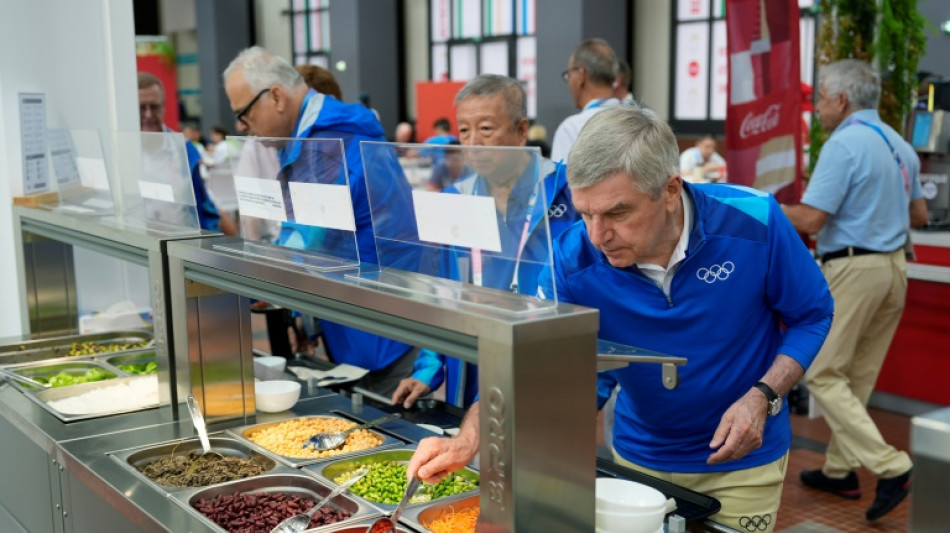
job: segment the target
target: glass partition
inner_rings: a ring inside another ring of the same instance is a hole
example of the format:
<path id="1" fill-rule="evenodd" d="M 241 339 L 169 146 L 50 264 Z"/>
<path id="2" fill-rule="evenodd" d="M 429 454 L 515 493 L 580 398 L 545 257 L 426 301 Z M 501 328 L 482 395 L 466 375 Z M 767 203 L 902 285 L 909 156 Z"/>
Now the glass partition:
<path id="1" fill-rule="evenodd" d="M 116 216 L 121 224 L 168 235 L 185 234 L 195 232 L 200 228 L 189 162 L 185 146 L 186 140 L 182 134 L 171 132 L 113 132 L 113 146 L 119 207 L 116 211 Z"/>
<path id="2" fill-rule="evenodd" d="M 218 244 L 218 248 L 275 261 L 297 264 L 319 271 L 328 271 L 357 267 L 360 262 L 352 197 L 359 193 L 351 192 L 342 139 L 265 138 L 254 137 L 228 137 L 234 152 L 230 156 L 243 240 L 241 244 Z"/>
<path id="3" fill-rule="evenodd" d="M 43 206 L 72 213 L 90 215 L 102 215 L 113 214 L 115 208 L 112 193 L 111 181 L 107 169 L 99 132 L 95 130 L 81 130 L 49 129 L 47 139 L 55 178 L 58 186 L 59 205 Z"/>
<path id="4" fill-rule="evenodd" d="M 538 148 L 407 145 L 363 141 L 361 146 L 380 270 L 350 275 L 360 280 L 455 301 L 467 305 L 482 306 L 511 313 L 526 313 L 556 306 L 556 294 L 548 295 L 549 299 L 538 298 L 537 282 L 539 273 L 552 262 L 546 195 L 543 178 L 554 170 L 554 164 L 541 158 Z M 424 178 L 417 176 L 424 167 L 413 162 L 415 154 L 439 149 L 438 162 Z"/>

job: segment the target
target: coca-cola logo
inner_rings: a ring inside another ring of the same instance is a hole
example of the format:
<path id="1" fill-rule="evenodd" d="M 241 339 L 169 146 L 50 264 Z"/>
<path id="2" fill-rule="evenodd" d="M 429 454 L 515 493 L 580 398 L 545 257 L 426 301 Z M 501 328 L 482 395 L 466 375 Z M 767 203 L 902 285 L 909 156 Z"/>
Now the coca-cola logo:
<path id="1" fill-rule="evenodd" d="M 757 115 L 751 112 L 743 119 L 739 133 L 741 138 L 745 139 L 751 136 L 764 134 L 778 126 L 781 108 L 781 104 L 772 104 L 761 114 Z"/>

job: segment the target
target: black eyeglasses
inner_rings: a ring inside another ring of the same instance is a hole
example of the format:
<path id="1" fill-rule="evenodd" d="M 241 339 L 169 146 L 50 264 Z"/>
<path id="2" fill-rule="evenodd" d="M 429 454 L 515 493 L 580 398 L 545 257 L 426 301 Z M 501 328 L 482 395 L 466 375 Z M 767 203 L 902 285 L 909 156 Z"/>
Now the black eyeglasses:
<path id="1" fill-rule="evenodd" d="M 570 73 L 575 70 L 582 68 L 583 67 L 577 66 L 576 67 L 572 67 L 567 69 L 563 71 L 561 75 L 564 82 L 568 82 L 570 77 Z"/>
<path id="2" fill-rule="evenodd" d="M 245 122 L 243 117 L 247 114 L 254 105 L 264 94 L 269 92 L 272 89 L 268 88 L 261 91 L 245 106 L 239 110 L 233 112 L 234 114 L 235 120 L 240 122 L 246 127 L 250 126 Z"/>

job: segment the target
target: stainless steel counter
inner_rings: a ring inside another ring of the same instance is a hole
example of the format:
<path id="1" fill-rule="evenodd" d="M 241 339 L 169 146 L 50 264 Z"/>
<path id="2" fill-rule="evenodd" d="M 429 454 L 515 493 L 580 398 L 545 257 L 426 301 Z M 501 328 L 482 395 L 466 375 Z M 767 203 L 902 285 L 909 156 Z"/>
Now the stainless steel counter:
<path id="1" fill-rule="evenodd" d="M 14 484 L 4 481 L 0 502 L 19 523 L 12 530 L 0 521 L 0 530 L 42 532 L 128 531 L 213 533 L 221 531 L 182 507 L 157 486 L 145 480 L 108 453 L 116 451 L 186 438 L 193 438 L 195 433 L 189 421 L 175 421 L 169 407 L 64 424 L 7 383 L 0 385 L 0 421 L 9 424 L 16 432 L 5 431 L 0 442 L 0 475 L 19 470 L 34 470 L 33 479 Z M 282 413 L 257 415 L 256 422 L 269 422 L 301 416 L 333 412 L 359 419 L 373 418 L 382 412 L 370 407 L 352 408 L 350 400 L 323 389 L 308 390 L 304 387 L 304 398 L 292 409 Z M 415 442 L 431 434 L 416 425 L 397 419 L 386 426 L 406 442 Z M 41 485 L 47 478 L 38 460 L 24 461 L 38 455 L 48 457 L 50 485 L 54 496 L 47 506 L 29 493 L 43 493 Z M 210 430 L 219 431 L 241 423 L 236 420 L 212 425 Z M 52 528 L 47 528 L 44 513 L 51 516 Z M 61 522 L 52 518 L 61 512 Z"/>

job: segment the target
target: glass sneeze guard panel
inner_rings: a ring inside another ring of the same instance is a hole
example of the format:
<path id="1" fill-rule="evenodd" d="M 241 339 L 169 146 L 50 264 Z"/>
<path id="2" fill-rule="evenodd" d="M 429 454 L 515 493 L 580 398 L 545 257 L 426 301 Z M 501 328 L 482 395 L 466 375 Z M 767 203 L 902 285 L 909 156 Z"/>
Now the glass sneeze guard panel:
<path id="1" fill-rule="evenodd" d="M 358 267 L 360 261 L 351 188 L 342 139 L 269 138 L 259 137 L 228 137 L 231 164 L 240 219 L 242 243 L 215 244 L 215 248 L 252 257 L 296 265 L 318 272 L 325 272 Z"/>
<path id="2" fill-rule="evenodd" d="M 361 146 L 380 269 L 348 274 L 351 279 L 395 290 L 518 315 L 557 307 L 556 294 L 548 295 L 548 299 L 538 297 L 538 276 L 552 261 L 547 194 L 543 179 L 555 170 L 555 164 L 541 158 L 538 148 L 402 144 L 363 141 Z"/>
<path id="3" fill-rule="evenodd" d="M 112 132 L 114 156 L 118 194 L 117 222 L 123 226 L 134 227 L 169 236 L 197 233 L 200 227 L 189 161 L 185 145 L 186 140 L 182 134 L 173 132 L 117 132 Z"/>
<path id="4" fill-rule="evenodd" d="M 50 157 L 59 195 L 59 204 L 42 206 L 55 210 L 75 214 L 97 216 L 113 214 L 115 209 L 112 193 L 111 181 L 107 168 L 100 136 L 98 130 L 83 130 L 49 129 L 47 135 Z"/>

